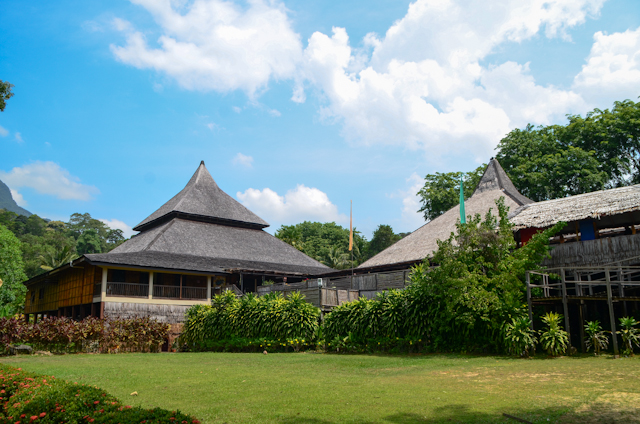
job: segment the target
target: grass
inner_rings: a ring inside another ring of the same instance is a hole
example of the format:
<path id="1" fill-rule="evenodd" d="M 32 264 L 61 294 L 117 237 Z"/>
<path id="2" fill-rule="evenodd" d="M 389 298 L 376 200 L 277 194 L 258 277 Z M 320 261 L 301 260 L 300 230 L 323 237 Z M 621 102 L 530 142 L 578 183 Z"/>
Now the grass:
<path id="1" fill-rule="evenodd" d="M 513 359 L 504 357 L 451 355 L 397 356 L 335 355 L 305 353 L 279 354 L 180 353 L 172 354 L 67 355 L 48 357 L 26 357 L 2 358 L 1 362 L 28 370 L 74 381 L 98 385 L 129 404 L 180 410 L 198 417 L 205 423 L 300 423 L 317 424 L 340 423 L 475 423 L 485 422 L 518 423 L 501 415 L 505 413 L 537 423 L 559 422 L 578 423 L 640 423 L 640 358 L 611 359 L 582 356 L 551 359 Z M 130 396 L 136 390 L 139 396 Z"/>

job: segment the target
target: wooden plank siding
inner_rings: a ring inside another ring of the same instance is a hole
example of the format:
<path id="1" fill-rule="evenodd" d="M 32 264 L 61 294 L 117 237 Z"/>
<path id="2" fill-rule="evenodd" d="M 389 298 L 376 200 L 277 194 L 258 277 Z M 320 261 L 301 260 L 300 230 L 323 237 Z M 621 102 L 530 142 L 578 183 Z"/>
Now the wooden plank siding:
<path id="1" fill-rule="evenodd" d="M 102 274 L 102 268 L 91 265 L 85 263 L 82 267 L 72 268 L 62 271 L 56 280 L 35 284 L 28 287 L 25 309 L 25 313 L 37 313 L 54 311 L 64 307 L 74 306 L 93 303 L 94 285 L 101 282 Z"/>

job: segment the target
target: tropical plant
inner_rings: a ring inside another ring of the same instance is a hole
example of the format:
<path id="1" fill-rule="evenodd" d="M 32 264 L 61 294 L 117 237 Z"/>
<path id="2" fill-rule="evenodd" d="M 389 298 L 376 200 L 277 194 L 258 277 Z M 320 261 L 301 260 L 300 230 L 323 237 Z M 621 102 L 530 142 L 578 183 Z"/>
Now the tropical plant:
<path id="1" fill-rule="evenodd" d="M 531 327 L 531 322 L 527 316 L 517 316 L 512 319 L 511 323 L 506 324 L 505 329 L 505 342 L 509 347 L 509 351 L 513 354 L 522 357 L 528 357 L 531 353 L 535 353 L 535 346 L 537 342 L 536 332 Z"/>
<path id="2" fill-rule="evenodd" d="M 640 347 L 640 330 L 634 327 L 640 323 L 632 317 L 624 317 L 619 319 L 621 328 L 617 333 L 622 337 L 623 344 L 624 348 L 623 353 L 626 355 L 633 355 L 633 346 Z"/>
<path id="3" fill-rule="evenodd" d="M 40 268 L 46 271 L 49 271 L 62 265 L 68 263 L 76 257 L 74 252 L 69 245 L 65 245 L 58 249 L 52 248 L 47 249 L 45 253 L 39 256 L 41 263 Z"/>
<path id="4" fill-rule="evenodd" d="M 588 338 L 585 342 L 587 350 L 594 349 L 594 355 L 599 355 L 602 350 L 606 350 L 608 347 L 609 339 L 603 330 L 598 320 L 594 321 L 587 321 L 584 327 L 587 334 Z"/>
<path id="5" fill-rule="evenodd" d="M 546 324 L 547 328 L 540 331 L 540 342 L 544 350 L 551 356 L 557 356 L 566 352 L 569 345 L 568 333 L 561 328 L 560 324 L 563 318 L 562 315 L 554 312 L 550 312 L 541 317 L 542 321 Z"/>

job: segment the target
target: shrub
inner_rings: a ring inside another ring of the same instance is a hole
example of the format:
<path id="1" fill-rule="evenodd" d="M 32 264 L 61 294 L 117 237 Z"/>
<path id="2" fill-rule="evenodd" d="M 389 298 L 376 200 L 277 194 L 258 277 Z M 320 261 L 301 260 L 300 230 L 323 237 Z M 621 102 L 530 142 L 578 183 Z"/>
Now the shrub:
<path id="1" fill-rule="evenodd" d="M 259 298 L 250 293 L 238 299 L 231 291 L 213 297 L 211 305 L 195 305 L 186 312 L 184 330 L 179 340 L 189 349 L 197 350 L 236 351 L 256 351 L 261 348 L 269 347 L 275 350 L 304 349 L 312 347 L 318 330 L 319 309 L 306 302 L 302 294 L 294 292 L 285 297 L 280 293 L 270 293 Z"/>
<path id="2" fill-rule="evenodd" d="M 505 341 L 509 348 L 510 352 L 514 355 L 522 357 L 528 357 L 531 353 L 535 353 L 535 346 L 537 342 L 536 333 L 531 327 L 531 322 L 527 316 L 518 316 L 513 318 L 511 322 L 505 326 Z"/>
<path id="3" fill-rule="evenodd" d="M 198 424 L 199 420 L 178 411 L 169 411 L 159 408 L 148 410 L 141 408 L 122 405 L 115 397 L 94 386 L 73 384 L 56 378 L 30 373 L 0 364 L 0 381 L 2 385 L 0 392 L 0 401 L 2 408 L 0 415 L 0 423 L 41 424 L 66 422 L 71 423 L 114 423 L 129 424 L 145 422 L 162 423 L 181 423 Z"/>
<path id="4" fill-rule="evenodd" d="M 587 321 L 584 327 L 587 334 L 588 338 L 585 343 L 588 351 L 592 349 L 594 350 L 594 355 L 599 355 L 602 350 L 606 350 L 608 346 L 609 340 L 602 328 L 599 321 Z"/>
<path id="5" fill-rule="evenodd" d="M 86 351 L 96 351 L 106 353 L 115 353 L 124 351 L 133 352 L 157 352 L 167 336 L 169 329 L 168 324 L 158 322 L 149 318 L 111 319 L 102 320 L 94 317 L 90 317 L 80 321 L 75 321 L 69 318 L 45 318 L 36 323 L 26 323 L 22 320 L 15 318 L 0 318 L 0 342 L 3 353 L 7 353 L 10 345 L 21 343 L 29 344 L 37 350 L 46 350 L 57 353 L 62 353 Z"/>
<path id="6" fill-rule="evenodd" d="M 547 352 L 549 355 L 554 356 L 560 355 L 566 352 L 569 344 L 568 333 L 561 328 L 560 324 L 563 318 L 562 315 L 554 312 L 550 312 L 541 317 L 542 321 L 546 324 L 547 328 L 540 331 L 540 342 L 542 346 Z"/>
<path id="7" fill-rule="evenodd" d="M 623 343 L 624 348 L 623 353 L 626 355 L 633 355 L 633 346 L 640 347 L 640 330 L 634 327 L 640 323 L 632 317 L 624 317 L 619 319 L 621 328 L 617 333 L 621 335 Z"/>

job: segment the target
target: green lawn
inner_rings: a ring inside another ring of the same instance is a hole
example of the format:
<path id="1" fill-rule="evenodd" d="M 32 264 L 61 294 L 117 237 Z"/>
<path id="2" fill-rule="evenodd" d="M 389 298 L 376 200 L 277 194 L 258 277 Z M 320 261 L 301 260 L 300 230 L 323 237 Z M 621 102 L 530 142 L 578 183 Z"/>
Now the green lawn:
<path id="1" fill-rule="evenodd" d="M 523 360 L 489 356 L 485 357 L 454 355 L 396 356 L 338 355 L 303 353 L 294 354 L 164 353 L 160 354 L 79 355 L 1 358 L 1 362 L 32 371 L 52 375 L 69 380 L 98 385 L 130 404 L 180 410 L 196 416 L 206 423 L 358 423 L 517 422 L 501 416 L 506 413 L 535 422 L 640 423 L 640 357 L 619 359 L 586 357 Z M 139 396 L 130 396 L 136 390 Z"/>

